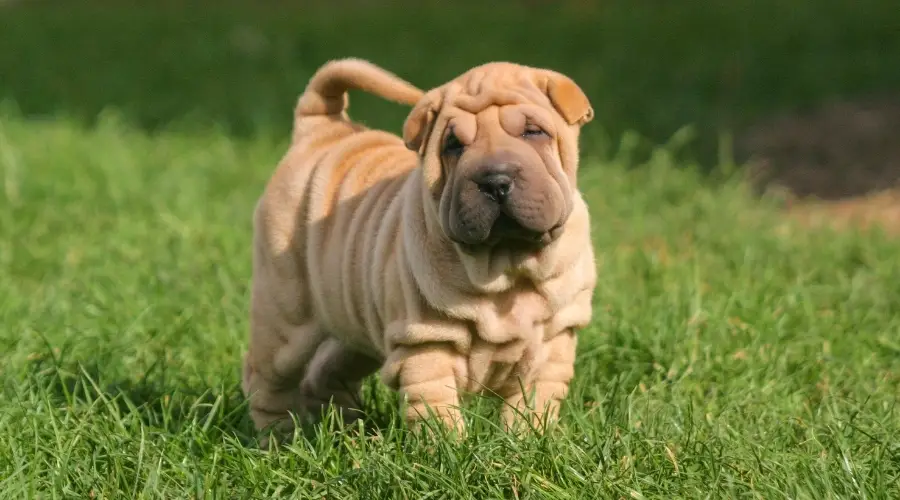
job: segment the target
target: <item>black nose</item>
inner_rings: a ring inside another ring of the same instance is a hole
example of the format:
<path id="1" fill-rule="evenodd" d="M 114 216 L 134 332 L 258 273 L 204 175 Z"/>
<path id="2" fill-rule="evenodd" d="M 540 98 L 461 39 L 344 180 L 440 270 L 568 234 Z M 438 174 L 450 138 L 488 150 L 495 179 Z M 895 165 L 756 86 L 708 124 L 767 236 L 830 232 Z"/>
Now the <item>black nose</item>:
<path id="1" fill-rule="evenodd" d="M 498 203 L 505 202 L 513 188 L 513 180 L 511 176 L 505 173 L 489 173 L 480 177 L 476 182 L 480 191 L 485 194 L 488 198 Z"/>

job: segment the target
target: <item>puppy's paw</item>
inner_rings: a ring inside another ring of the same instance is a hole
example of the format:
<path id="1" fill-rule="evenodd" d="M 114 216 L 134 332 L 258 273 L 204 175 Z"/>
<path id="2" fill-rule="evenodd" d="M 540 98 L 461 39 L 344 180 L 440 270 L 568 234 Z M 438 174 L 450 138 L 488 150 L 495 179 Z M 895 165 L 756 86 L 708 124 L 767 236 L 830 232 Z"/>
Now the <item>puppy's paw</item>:
<path id="1" fill-rule="evenodd" d="M 268 425 L 262 428 L 257 428 L 257 444 L 259 449 L 265 452 L 273 451 L 276 448 L 290 443 L 293 439 L 294 432 L 297 428 L 297 422 L 292 418 L 287 417 L 272 422 Z"/>
<path id="2" fill-rule="evenodd" d="M 462 413 L 457 406 L 446 405 L 424 408 L 420 405 L 412 405 L 407 408 L 407 420 L 408 426 L 412 432 L 418 435 L 445 436 L 456 439 L 464 439 L 466 435 L 466 426 Z"/>

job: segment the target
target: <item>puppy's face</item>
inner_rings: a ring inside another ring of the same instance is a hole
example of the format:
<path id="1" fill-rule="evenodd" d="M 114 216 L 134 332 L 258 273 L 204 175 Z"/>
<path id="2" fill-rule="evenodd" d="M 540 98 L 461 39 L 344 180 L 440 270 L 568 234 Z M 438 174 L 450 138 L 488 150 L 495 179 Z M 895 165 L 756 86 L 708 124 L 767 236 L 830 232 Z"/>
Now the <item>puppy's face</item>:
<path id="1" fill-rule="evenodd" d="M 420 155 L 424 179 L 443 232 L 463 249 L 474 251 L 501 245 L 519 248 L 541 248 L 558 238 L 572 209 L 578 158 L 577 144 L 579 127 L 592 119 L 593 113 L 587 98 L 578 86 L 568 78 L 558 73 L 505 63 L 493 63 L 475 68 L 453 81 L 428 93 L 409 115 L 404 127 L 404 141 Z"/>

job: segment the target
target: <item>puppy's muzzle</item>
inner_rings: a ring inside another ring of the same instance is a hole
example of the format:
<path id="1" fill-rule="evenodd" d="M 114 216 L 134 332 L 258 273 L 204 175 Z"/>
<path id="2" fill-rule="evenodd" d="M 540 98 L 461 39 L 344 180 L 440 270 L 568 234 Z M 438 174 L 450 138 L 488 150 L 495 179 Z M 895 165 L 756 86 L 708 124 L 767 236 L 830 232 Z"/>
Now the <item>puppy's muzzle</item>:
<path id="1" fill-rule="evenodd" d="M 524 169 L 514 163 L 503 162 L 478 167 L 470 178 L 472 191 L 462 194 L 463 201 L 458 217 L 460 233 L 465 235 L 460 242 L 470 245 L 491 246 L 502 244 L 540 246 L 550 243 L 561 234 L 561 223 L 558 216 L 547 212 L 557 212 L 551 207 L 544 206 L 544 193 L 534 189 L 535 182 L 526 175 Z"/>

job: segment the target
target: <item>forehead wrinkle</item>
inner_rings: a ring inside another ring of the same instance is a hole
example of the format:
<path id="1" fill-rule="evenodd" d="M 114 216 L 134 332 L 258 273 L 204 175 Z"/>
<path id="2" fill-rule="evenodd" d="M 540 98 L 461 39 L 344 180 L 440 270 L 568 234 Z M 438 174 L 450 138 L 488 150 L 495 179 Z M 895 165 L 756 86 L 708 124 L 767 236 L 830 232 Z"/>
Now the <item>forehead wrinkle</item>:
<path id="1" fill-rule="evenodd" d="M 509 71 L 510 67 L 502 66 L 506 71 L 490 71 L 486 70 L 474 71 L 448 86 L 447 103 L 469 113 L 476 114 L 493 105 L 500 106 L 532 103 L 545 106 L 550 105 L 549 99 L 533 80 L 533 76 L 530 72 L 516 71 Z"/>
<path id="2" fill-rule="evenodd" d="M 457 95 L 453 101 L 453 105 L 458 108 L 469 113 L 476 114 L 493 105 L 498 106 L 521 104 L 529 102 L 527 98 L 516 92 L 508 90 L 497 90 L 499 91 L 486 92 L 473 96 L 461 94 Z"/>
<path id="3" fill-rule="evenodd" d="M 519 86 L 517 87 L 521 93 L 525 96 L 533 103 L 544 105 L 551 105 L 550 100 L 546 93 L 534 80 L 530 74 L 528 75 L 521 74 L 519 77 Z"/>
<path id="4" fill-rule="evenodd" d="M 443 100 L 444 103 L 450 103 L 456 95 L 460 94 L 462 88 L 460 82 L 450 82 L 444 86 L 442 90 Z"/>
<path id="5" fill-rule="evenodd" d="M 551 102 L 546 94 L 536 87 L 532 86 L 529 86 L 522 89 L 521 90 L 522 95 L 531 103 L 538 104 L 545 106 L 551 106 Z"/>
<path id="6" fill-rule="evenodd" d="M 467 94 L 472 95 L 476 95 L 480 94 L 482 90 L 483 82 L 488 75 L 486 72 L 475 72 L 469 76 L 465 83 L 465 90 Z"/>
<path id="7" fill-rule="evenodd" d="M 492 126 L 495 127 L 500 126 L 501 130 L 503 125 L 499 125 L 499 116 L 500 112 L 498 108 L 492 108 L 487 110 L 485 114 L 475 116 L 474 122 L 476 125 L 476 134 L 480 131 L 489 130 Z M 492 149 L 494 135 L 490 133 L 484 133 L 476 136 L 478 141 L 483 143 L 488 150 Z"/>

